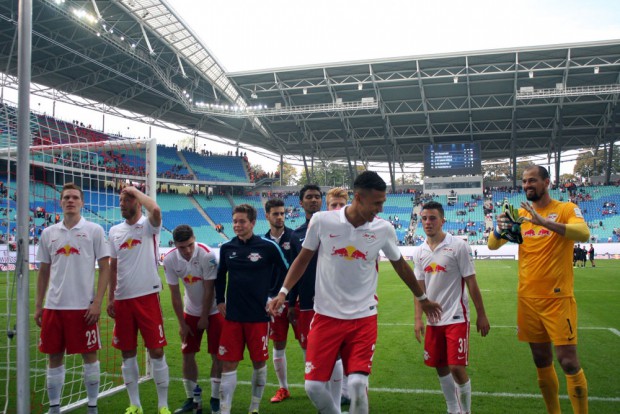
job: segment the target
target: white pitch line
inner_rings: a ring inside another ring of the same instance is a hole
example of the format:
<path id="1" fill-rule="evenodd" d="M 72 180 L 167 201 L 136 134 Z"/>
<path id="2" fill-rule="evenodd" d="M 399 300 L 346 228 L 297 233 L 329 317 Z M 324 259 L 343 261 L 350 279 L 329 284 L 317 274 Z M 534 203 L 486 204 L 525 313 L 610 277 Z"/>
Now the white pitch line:
<path id="1" fill-rule="evenodd" d="M 402 388 L 370 387 L 368 391 L 379 393 L 404 394 L 417 394 L 442 395 L 442 391 L 434 389 L 416 389 Z M 537 399 L 541 398 L 540 394 L 526 394 L 499 392 L 493 392 L 473 391 L 472 395 L 481 397 L 502 398 L 527 399 Z M 589 395 L 588 398 L 590 401 L 611 402 L 620 402 L 620 397 L 599 397 Z M 289 388 L 295 388 L 304 389 L 306 385 L 289 383 Z M 237 384 L 248 386 L 252 385 L 250 381 L 238 381 Z M 182 382 L 184 379 L 177 377 L 171 377 L 169 381 Z M 279 388 L 279 383 L 268 383 L 265 385 L 276 388 Z M 120 377 L 120 374 L 114 374 L 106 373 L 105 375 L 109 377 Z M 45 372 L 45 369 L 31 369 L 40 373 Z M 568 395 L 559 395 L 563 399 L 568 399 Z"/>

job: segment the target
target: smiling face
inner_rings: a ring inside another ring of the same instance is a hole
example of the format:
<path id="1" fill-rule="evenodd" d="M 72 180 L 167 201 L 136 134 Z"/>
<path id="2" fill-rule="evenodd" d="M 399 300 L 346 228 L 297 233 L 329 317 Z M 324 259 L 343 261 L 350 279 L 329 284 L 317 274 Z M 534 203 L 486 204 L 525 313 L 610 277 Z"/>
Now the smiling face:
<path id="1" fill-rule="evenodd" d="M 242 240 L 246 240 L 250 238 L 253 234 L 253 229 L 255 224 L 255 220 L 251 222 L 248 218 L 248 214 L 244 212 L 238 212 L 233 214 L 233 230 L 236 235 Z"/>
<path id="2" fill-rule="evenodd" d="M 356 191 L 354 197 L 357 202 L 356 210 L 358 215 L 367 222 L 371 222 L 379 213 L 383 211 L 383 205 L 386 200 L 386 192 L 373 189 L 369 190 L 364 190 Z"/>
<path id="3" fill-rule="evenodd" d="M 523 190 L 525 193 L 527 200 L 532 202 L 536 202 L 542 199 L 547 193 L 547 189 L 549 185 L 549 178 L 543 179 L 541 176 L 538 168 L 535 167 L 526 169 L 523 173 L 522 184 Z"/>

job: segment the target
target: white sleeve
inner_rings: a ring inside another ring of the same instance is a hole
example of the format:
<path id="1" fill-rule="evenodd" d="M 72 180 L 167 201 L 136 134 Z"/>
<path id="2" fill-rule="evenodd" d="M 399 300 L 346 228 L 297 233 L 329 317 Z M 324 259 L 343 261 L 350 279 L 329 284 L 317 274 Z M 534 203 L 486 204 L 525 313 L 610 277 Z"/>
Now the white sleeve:
<path id="1" fill-rule="evenodd" d="M 110 257 L 113 258 L 117 258 L 117 254 L 116 247 L 115 243 L 113 241 L 114 229 L 112 228 L 109 233 L 108 235 L 109 249 Z"/>
<path id="2" fill-rule="evenodd" d="M 155 227 L 153 226 L 147 216 L 146 222 L 149 230 L 149 232 L 150 234 L 155 235 L 159 235 L 162 227 L 161 226 Z"/>
<path id="3" fill-rule="evenodd" d="M 390 225 L 388 229 L 387 236 L 384 244 L 381 249 L 389 260 L 394 261 L 399 260 L 402 256 L 397 244 L 397 239 L 395 229 Z"/>
<path id="4" fill-rule="evenodd" d="M 203 274 L 202 276 L 203 280 L 215 280 L 217 276 L 217 260 L 215 255 L 213 252 L 209 252 L 203 255 L 201 266 L 203 270 Z"/>
<path id="5" fill-rule="evenodd" d="M 420 253 L 419 255 L 420 247 L 414 247 L 414 250 L 412 260 L 412 265 L 414 273 L 415 276 L 417 280 L 425 280 L 425 275 L 419 264 L 417 263 L 419 259 Z"/>
<path id="6" fill-rule="evenodd" d="M 51 263 L 51 258 L 49 250 L 48 241 L 48 231 L 44 230 L 41 235 L 41 239 L 37 250 L 36 258 L 39 262 L 46 263 Z"/>
<path id="7" fill-rule="evenodd" d="M 100 225 L 96 225 L 96 227 L 93 236 L 94 249 L 96 260 L 99 260 L 106 257 L 110 257 L 110 246 L 108 241 L 105 237 L 105 233 L 103 229 Z"/>
<path id="8" fill-rule="evenodd" d="M 316 212 L 312 217 L 308 225 L 305 239 L 302 245 L 305 248 L 314 251 L 318 249 L 320 242 L 320 220 L 321 212 Z"/>
<path id="9" fill-rule="evenodd" d="M 173 261 L 171 256 L 166 255 L 164 258 L 163 263 L 165 274 L 166 282 L 170 285 L 179 285 L 179 281 L 177 276 L 173 270 Z"/>
<path id="10" fill-rule="evenodd" d="M 459 247 L 457 250 L 457 260 L 460 273 L 463 278 L 468 276 L 475 275 L 475 270 L 471 247 L 467 243 L 463 241 L 462 243 L 459 243 Z"/>

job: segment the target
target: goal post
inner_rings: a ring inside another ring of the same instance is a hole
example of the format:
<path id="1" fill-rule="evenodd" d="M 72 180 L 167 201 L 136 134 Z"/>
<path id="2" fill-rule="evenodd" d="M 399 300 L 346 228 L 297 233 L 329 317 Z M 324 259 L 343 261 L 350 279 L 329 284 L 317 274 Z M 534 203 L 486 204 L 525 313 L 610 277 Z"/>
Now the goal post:
<path id="1" fill-rule="evenodd" d="M 124 185 L 135 185 L 151 197 L 156 198 L 156 181 L 157 149 L 155 139 L 101 139 L 108 136 L 70 122 L 61 121 L 41 115 L 30 114 L 30 129 L 33 137 L 28 156 L 28 216 L 22 225 L 28 228 L 28 245 L 24 250 L 28 257 L 30 278 L 27 299 L 29 306 L 27 344 L 19 347 L 27 347 L 30 364 L 19 364 L 16 359 L 17 349 L 15 329 L 18 300 L 16 292 L 17 275 L 15 270 L 17 261 L 16 230 L 19 225 L 15 216 L 20 190 L 17 179 L 17 143 L 14 121 L 15 109 L 0 102 L 0 222 L 0 320 L 7 333 L 0 343 L 0 413 L 14 413 L 18 404 L 18 377 L 25 378 L 29 385 L 31 413 L 45 413 L 48 409 L 46 382 L 47 355 L 38 352 L 39 329 L 33 321 L 37 276 L 36 250 L 41 231 L 46 227 L 63 219 L 60 204 L 60 190 L 65 182 L 74 182 L 84 190 L 84 204 L 81 214 L 84 218 L 102 225 L 107 234 L 110 227 L 122 221 L 119 205 L 119 193 Z M 121 371 L 121 353 L 112 347 L 113 320 L 106 315 L 107 293 L 99 325 L 101 348 L 98 354 L 101 367 L 100 399 L 124 389 Z M 65 412 L 87 403 L 82 371 L 83 363 L 80 355 L 65 356 L 66 378 L 62 393 L 61 411 Z M 146 351 L 141 344 L 138 354 L 142 373 L 140 382 L 150 379 Z"/>

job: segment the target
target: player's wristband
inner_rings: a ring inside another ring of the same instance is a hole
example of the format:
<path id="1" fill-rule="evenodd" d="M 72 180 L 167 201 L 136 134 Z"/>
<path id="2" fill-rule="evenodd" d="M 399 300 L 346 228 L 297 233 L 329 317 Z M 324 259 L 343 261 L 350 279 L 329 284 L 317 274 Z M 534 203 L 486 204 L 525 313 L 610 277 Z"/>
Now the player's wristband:
<path id="1" fill-rule="evenodd" d="M 287 294 L 288 296 L 289 290 L 290 289 L 288 289 L 283 286 L 282 286 L 279 292 L 280 293 L 284 293 L 286 297 Z"/>
<path id="2" fill-rule="evenodd" d="M 420 302 L 425 300 L 429 298 L 427 296 L 424 292 L 422 295 L 418 297 L 419 296 L 414 297 L 419 301 L 420 301 Z"/>

